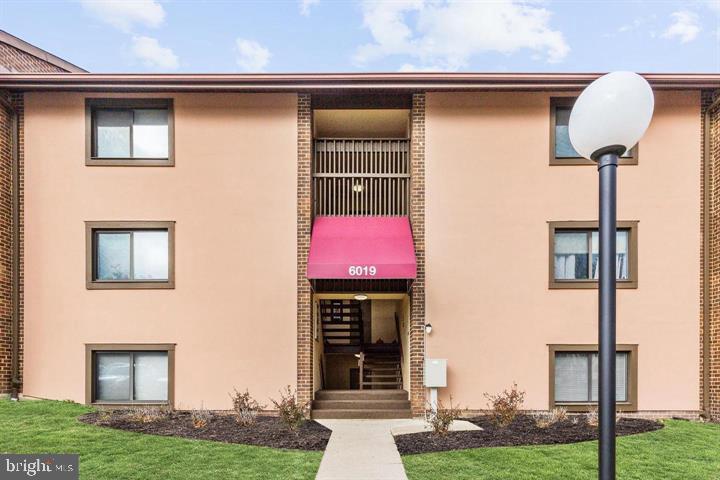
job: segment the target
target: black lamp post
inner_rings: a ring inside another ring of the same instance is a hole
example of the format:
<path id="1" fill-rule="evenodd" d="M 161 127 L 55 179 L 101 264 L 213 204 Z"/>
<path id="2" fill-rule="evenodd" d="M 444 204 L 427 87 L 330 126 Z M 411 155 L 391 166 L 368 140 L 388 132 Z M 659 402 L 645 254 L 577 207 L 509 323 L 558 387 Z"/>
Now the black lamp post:
<path id="1" fill-rule="evenodd" d="M 574 105 L 569 122 L 569 135 L 574 148 L 584 157 L 597 162 L 599 175 L 599 258 L 597 267 L 599 271 L 599 324 L 598 333 L 599 355 L 599 480 L 615 480 L 616 354 L 616 273 L 617 169 L 619 157 L 638 142 L 649 126 L 654 107 L 654 97 L 649 84 L 640 76 L 631 72 L 614 72 L 601 77 L 590 84 L 582 93 Z"/>

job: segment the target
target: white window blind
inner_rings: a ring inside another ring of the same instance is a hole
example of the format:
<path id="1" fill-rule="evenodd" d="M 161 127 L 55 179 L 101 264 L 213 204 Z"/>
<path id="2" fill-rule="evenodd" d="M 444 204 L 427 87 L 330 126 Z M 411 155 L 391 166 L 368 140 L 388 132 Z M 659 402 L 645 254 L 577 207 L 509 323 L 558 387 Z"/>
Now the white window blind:
<path id="1" fill-rule="evenodd" d="M 597 352 L 555 352 L 555 370 L 554 374 L 555 382 L 555 403 L 570 403 L 574 402 L 583 403 L 598 402 L 598 356 Z M 628 379 L 629 352 L 618 352 L 616 356 L 616 401 L 624 402 L 629 400 L 628 393 Z"/>

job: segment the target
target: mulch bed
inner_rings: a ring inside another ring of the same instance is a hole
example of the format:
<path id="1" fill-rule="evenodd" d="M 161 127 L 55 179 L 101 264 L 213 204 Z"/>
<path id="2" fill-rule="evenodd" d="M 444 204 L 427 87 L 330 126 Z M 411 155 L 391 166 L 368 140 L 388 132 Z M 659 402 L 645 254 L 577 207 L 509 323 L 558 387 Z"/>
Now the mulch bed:
<path id="1" fill-rule="evenodd" d="M 445 437 L 426 432 L 394 436 L 400 454 L 412 454 L 484 447 L 563 444 L 594 440 L 598 438 L 598 428 L 588 425 L 583 416 L 575 416 L 575 424 L 571 418 L 545 428 L 537 428 L 534 417 L 527 415 L 519 415 L 508 427 L 499 427 L 487 416 L 466 419 L 484 429 L 479 431 L 449 432 Z M 617 423 L 616 429 L 617 437 L 653 431 L 663 428 L 663 423 L 642 419 L 621 418 Z"/>
<path id="2" fill-rule="evenodd" d="M 330 437 L 331 431 L 317 422 L 310 420 L 303 423 L 296 433 L 291 432 L 281 421 L 279 417 L 262 415 L 258 416 L 254 425 L 245 427 L 238 424 L 232 415 L 221 413 L 213 414 L 211 419 L 205 427 L 197 428 L 192 425 L 190 412 L 173 411 L 154 420 L 144 423 L 131 417 L 126 410 L 114 410 L 116 411 L 93 412 L 82 416 L 78 419 L 85 423 L 128 431 L 164 436 L 179 437 L 276 448 L 320 451 L 324 450 Z"/>

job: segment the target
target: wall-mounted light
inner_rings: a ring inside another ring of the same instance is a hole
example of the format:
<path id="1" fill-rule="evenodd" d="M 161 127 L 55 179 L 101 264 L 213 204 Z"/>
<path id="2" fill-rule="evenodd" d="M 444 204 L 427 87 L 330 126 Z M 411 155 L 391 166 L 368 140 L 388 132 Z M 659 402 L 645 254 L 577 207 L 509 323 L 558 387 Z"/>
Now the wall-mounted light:
<path id="1" fill-rule="evenodd" d="M 433 326 L 429 323 L 428 323 L 426 324 L 425 325 L 425 333 L 429 335 L 430 334 L 431 334 Z"/>
<path id="2" fill-rule="evenodd" d="M 354 299 L 359 301 L 363 301 L 368 299 L 368 296 L 369 295 L 360 293 L 361 294 L 356 294 L 354 295 Z"/>

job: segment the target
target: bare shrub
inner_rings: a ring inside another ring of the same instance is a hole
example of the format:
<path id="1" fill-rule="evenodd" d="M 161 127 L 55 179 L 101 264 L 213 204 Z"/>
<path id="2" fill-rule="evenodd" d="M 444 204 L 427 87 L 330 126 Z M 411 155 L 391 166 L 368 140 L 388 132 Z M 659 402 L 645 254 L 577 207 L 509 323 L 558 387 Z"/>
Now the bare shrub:
<path id="1" fill-rule="evenodd" d="M 112 418 L 112 415 L 110 411 L 103 409 L 98 412 L 97 421 L 99 423 L 106 424 L 110 422 Z"/>
<path id="2" fill-rule="evenodd" d="M 140 407 L 127 410 L 127 418 L 131 421 L 139 423 L 151 423 L 168 417 L 171 413 L 171 409 L 165 406 L 155 407 L 145 406 L 147 407 Z"/>
<path id="3" fill-rule="evenodd" d="M 253 398 L 247 389 L 243 394 L 234 389 L 234 393 L 230 394 L 233 404 L 233 409 L 235 413 L 237 422 L 243 426 L 249 426 L 255 423 L 258 413 L 264 409 L 265 405 L 260 404 L 257 400 Z"/>
<path id="4" fill-rule="evenodd" d="M 557 407 L 547 412 L 542 412 L 534 414 L 535 424 L 538 428 L 544 429 L 549 427 L 559 422 L 565 421 L 567 418 L 567 409 L 562 407 Z"/>
<path id="5" fill-rule="evenodd" d="M 585 418 L 587 425 L 588 425 L 592 427 L 597 427 L 599 423 L 599 418 L 598 411 L 597 407 L 591 407 L 589 411 L 585 414 Z"/>
<path id="6" fill-rule="evenodd" d="M 191 421 L 194 428 L 198 429 L 206 427 L 210 422 L 212 418 L 212 413 L 201 406 L 201 409 L 191 411 Z"/>
<path id="7" fill-rule="evenodd" d="M 436 409 L 429 408 L 428 421 L 434 434 L 442 436 L 447 434 L 452 423 L 452 422 L 461 417 L 461 409 L 453 405 L 451 396 L 449 400 L 449 405 L 447 408 L 443 405 L 442 401 L 438 401 Z"/>
<path id="8" fill-rule="evenodd" d="M 297 400 L 296 392 L 293 392 L 289 384 L 285 391 L 280 391 L 280 400 L 278 401 L 271 399 L 274 406 L 278 409 L 280 418 L 290 431 L 297 433 L 297 431 L 305 420 L 310 402 L 300 403 Z"/>
<path id="9" fill-rule="evenodd" d="M 484 394 L 490 408 L 493 419 L 498 426 L 505 427 L 512 423 L 524 402 L 525 392 L 519 390 L 517 384 L 513 383 L 512 387 L 503 391 L 502 393 L 496 395 Z"/>

